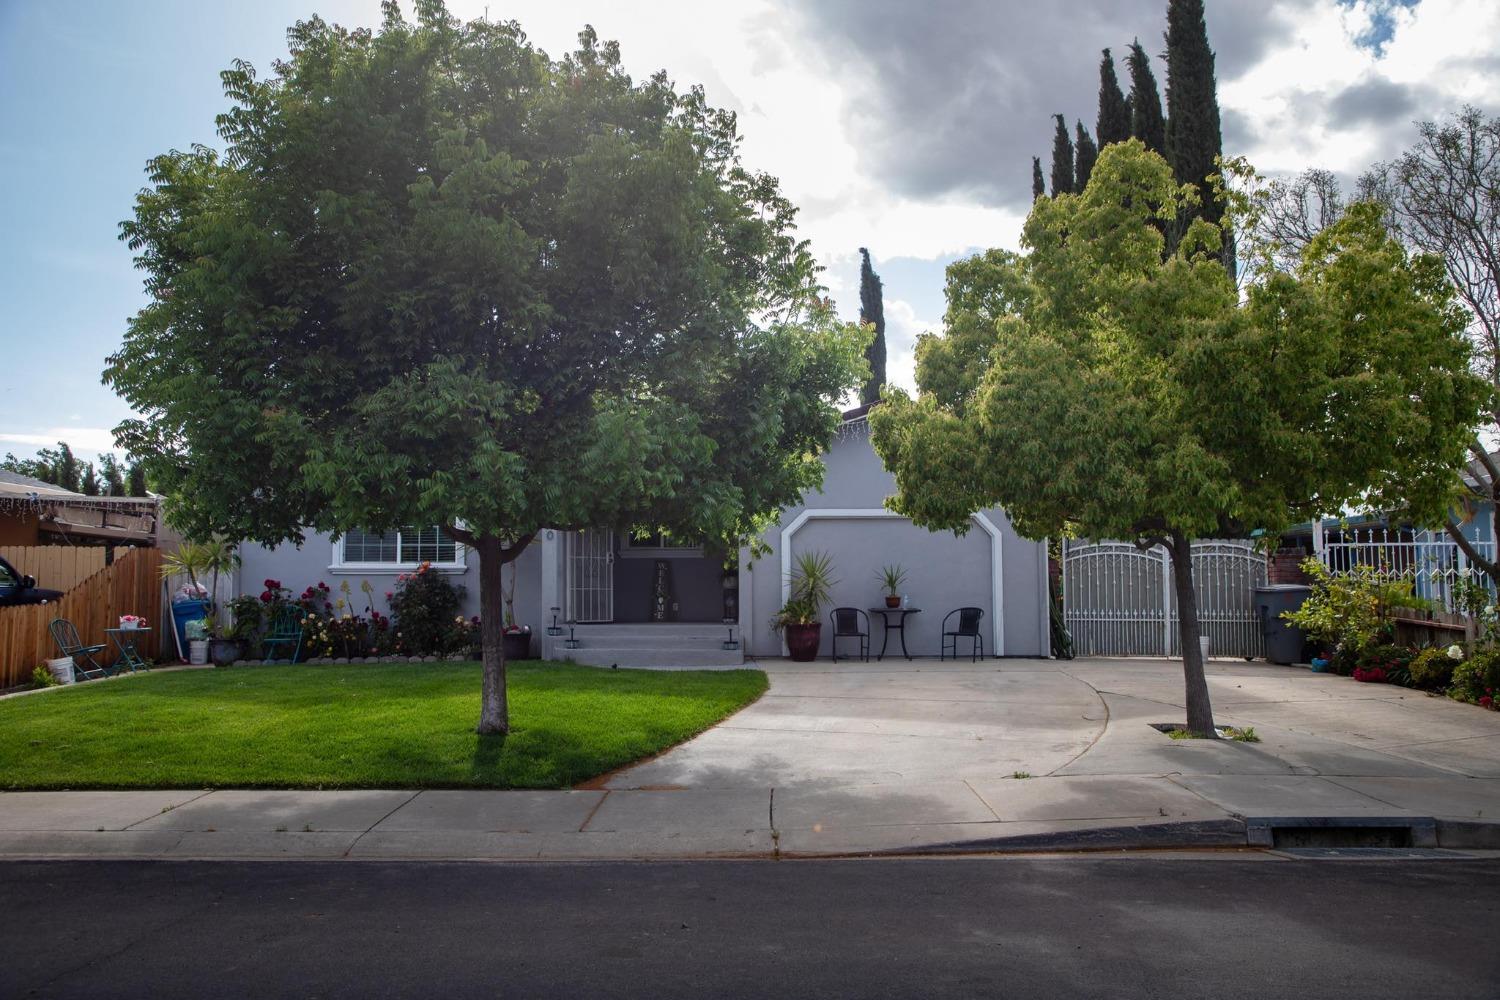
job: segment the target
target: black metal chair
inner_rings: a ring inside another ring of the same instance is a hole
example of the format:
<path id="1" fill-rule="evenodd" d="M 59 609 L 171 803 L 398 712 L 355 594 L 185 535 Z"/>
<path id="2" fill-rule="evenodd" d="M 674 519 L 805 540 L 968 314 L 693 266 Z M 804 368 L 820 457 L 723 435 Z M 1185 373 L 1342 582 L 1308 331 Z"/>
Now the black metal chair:
<path id="1" fill-rule="evenodd" d="M 93 656 L 105 650 L 105 645 L 86 645 L 82 643 L 76 628 L 70 620 L 59 618 L 52 621 L 49 625 L 49 631 L 62 656 L 72 659 L 75 680 L 95 679 L 108 676 L 117 671 L 102 665 Z"/>
<path id="2" fill-rule="evenodd" d="M 863 610 L 851 607 L 840 607 L 832 610 L 831 615 L 833 630 L 831 641 L 832 658 L 835 663 L 838 659 L 837 650 L 837 643 L 840 638 L 859 638 L 860 658 L 868 663 L 870 646 L 870 629 L 868 616 Z"/>
<path id="3" fill-rule="evenodd" d="M 983 641 L 980 626 L 984 613 L 983 609 L 976 607 L 964 607 L 953 611 L 944 617 L 942 628 L 942 640 L 940 648 L 940 660 L 944 659 L 951 646 L 954 659 L 957 659 L 957 645 L 960 638 L 967 637 L 971 639 L 971 662 L 985 656 Z M 956 615 L 958 619 L 956 628 L 950 629 L 949 623 Z"/>

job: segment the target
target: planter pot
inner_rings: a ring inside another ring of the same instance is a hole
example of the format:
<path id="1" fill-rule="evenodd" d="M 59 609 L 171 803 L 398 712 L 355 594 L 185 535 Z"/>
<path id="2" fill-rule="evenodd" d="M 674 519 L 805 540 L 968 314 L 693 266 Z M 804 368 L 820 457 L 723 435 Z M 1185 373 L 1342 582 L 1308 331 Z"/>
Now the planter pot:
<path id="1" fill-rule="evenodd" d="M 530 655 L 530 641 L 531 637 L 529 633 L 504 633 L 503 638 L 503 645 L 504 657 L 508 661 L 528 659 Z"/>
<path id="2" fill-rule="evenodd" d="M 821 623 L 784 626 L 784 632 L 790 658 L 797 662 L 811 662 L 816 659 L 821 635 Z"/>
<path id="3" fill-rule="evenodd" d="M 208 657 L 218 667 L 228 666 L 241 657 L 241 643 L 235 639 L 214 639 L 209 641 Z"/>
<path id="4" fill-rule="evenodd" d="M 208 640 L 189 640 L 189 663 L 192 665 L 205 665 L 208 661 Z"/>
<path id="5" fill-rule="evenodd" d="M 135 622 L 122 622 L 118 625 L 121 630 L 128 631 L 137 630 L 139 627 L 139 623 Z"/>
<path id="6" fill-rule="evenodd" d="M 900 607 L 901 599 L 899 595 L 887 595 L 885 598 L 885 607 L 894 609 Z"/>

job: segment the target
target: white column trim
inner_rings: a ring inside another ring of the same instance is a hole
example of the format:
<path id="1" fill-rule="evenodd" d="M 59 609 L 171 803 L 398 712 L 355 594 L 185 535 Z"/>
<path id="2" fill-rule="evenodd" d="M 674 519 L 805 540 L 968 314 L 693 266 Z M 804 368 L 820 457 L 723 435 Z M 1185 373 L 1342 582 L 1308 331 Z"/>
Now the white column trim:
<path id="1" fill-rule="evenodd" d="M 1040 542 L 1040 558 L 1041 562 L 1040 581 L 1040 649 L 1039 656 L 1043 658 L 1051 658 L 1051 634 L 1050 603 L 1051 599 L 1050 578 L 1050 540 L 1045 536 Z"/>
<path id="2" fill-rule="evenodd" d="M 791 576 L 791 542 L 796 533 L 811 519 L 869 519 L 876 518 L 910 520 L 886 508 L 806 508 L 780 531 L 781 597 L 782 606 L 790 598 Z M 971 515 L 972 520 L 989 536 L 991 545 L 992 623 L 993 655 L 999 656 L 1004 654 L 1004 635 L 1003 536 L 998 527 L 981 511 Z"/>

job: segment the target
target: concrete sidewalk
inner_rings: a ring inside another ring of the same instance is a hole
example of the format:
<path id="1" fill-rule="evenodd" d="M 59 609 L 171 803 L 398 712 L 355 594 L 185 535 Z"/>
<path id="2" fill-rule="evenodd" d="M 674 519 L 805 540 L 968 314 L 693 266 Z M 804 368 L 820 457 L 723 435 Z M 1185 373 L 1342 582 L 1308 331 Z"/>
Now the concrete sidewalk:
<path id="1" fill-rule="evenodd" d="M 865 664 L 763 664 L 773 682 L 768 696 L 709 732 L 659 757 L 600 780 L 598 788 L 567 791 L 273 791 L 21 792 L 0 794 L 0 857 L 46 857 L 555 859 L 809 856 L 921 850 L 1244 845 L 1256 838 L 1256 821 L 1267 817 L 1432 818 L 1443 846 L 1500 848 L 1500 715 L 1406 690 L 1262 664 L 1215 660 L 1208 671 L 1220 723 L 1254 727 L 1262 743 L 1173 741 L 1150 724 L 1182 721 L 1180 665 L 1166 660 L 990 661 L 974 664 L 918 660 Z"/>

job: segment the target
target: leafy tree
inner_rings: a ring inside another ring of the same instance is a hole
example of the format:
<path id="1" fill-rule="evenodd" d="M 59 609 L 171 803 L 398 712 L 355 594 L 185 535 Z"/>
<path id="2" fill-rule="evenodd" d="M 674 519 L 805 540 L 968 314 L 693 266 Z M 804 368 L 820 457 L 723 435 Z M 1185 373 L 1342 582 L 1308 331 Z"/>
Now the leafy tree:
<path id="1" fill-rule="evenodd" d="M 33 459 L 19 459 L 12 453 L 7 453 L 4 461 L 0 463 L 0 468 L 36 479 L 72 492 L 81 492 L 84 480 L 84 468 L 66 442 L 59 442 L 57 448 L 40 448 Z"/>
<path id="2" fill-rule="evenodd" d="M 1131 133 L 1130 108 L 1120 87 L 1110 49 L 1104 48 L 1102 52 L 1096 133 L 1099 148 L 1128 139 Z"/>
<path id="3" fill-rule="evenodd" d="M 873 403 L 879 399 L 886 380 L 886 367 L 887 355 L 883 309 L 883 283 L 873 270 L 868 249 L 861 247 L 860 325 L 873 327 L 873 338 L 866 350 L 866 358 L 871 372 L 861 391 L 861 404 Z"/>
<path id="4" fill-rule="evenodd" d="M 1222 154 L 1221 119 L 1217 100 L 1213 51 L 1209 48 L 1202 0 L 1168 0 L 1166 111 L 1166 153 L 1179 183 L 1197 186 L 1200 202 L 1181 213 L 1169 234 L 1169 251 L 1194 219 L 1199 216 L 1217 225 L 1223 216 L 1223 205 L 1207 178 L 1218 172 L 1217 160 Z M 1222 251 L 1226 268 L 1234 274 L 1235 268 L 1233 240 L 1225 238 Z"/>
<path id="5" fill-rule="evenodd" d="M 1162 155 L 1166 154 L 1166 125 L 1155 78 L 1150 65 L 1150 58 L 1137 40 L 1132 42 L 1127 60 L 1131 84 L 1129 103 L 1131 118 L 1130 135 L 1141 140 L 1147 148 Z"/>
<path id="6" fill-rule="evenodd" d="M 1044 178 L 1039 157 L 1032 157 L 1032 187 L 1033 201 L 1045 196 L 1046 191 Z"/>
<path id="7" fill-rule="evenodd" d="M 1438 260 L 1409 256 L 1383 229 L 1377 208 L 1359 205 L 1312 242 L 1294 274 L 1268 270 L 1242 295 L 1217 258 L 1219 231 L 1204 219 L 1195 220 L 1174 253 L 1165 256 L 1160 224 L 1171 223 L 1190 202 L 1165 161 L 1134 140 L 1104 148 L 1084 194 L 1037 201 L 1023 229 L 1023 254 L 994 251 L 949 268 L 948 334 L 919 342 L 916 400 L 897 389 L 871 416 L 874 445 L 897 480 L 891 508 L 932 529 L 965 530 L 970 512 L 999 504 L 1025 536 L 1123 538 L 1170 552 L 1180 621 L 1189 729 L 1212 736 L 1212 711 L 1198 646 L 1199 624 L 1190 553 L 1194 538 L 1244 536 L 1258 528 L 1273 535 L 1290 523 L 1371 498 L 1403 496 L 1421 511 L 1443 510 L 1452 497 L 1452 477 L 1490 390 L 1467 370 L 1468 345 Z"/>
<path id="8" fill-rule="evenodd" d="M 137 460 L 130 465 L 127 475 L 126 495 L 133 497 L 147 497 L 148 491 L 145 466 L 141 461 Z"/>
<path id="9" fill-rule="evenodd" d="M 102 491 L 100 479 L 92 462 L 86 462 L 84 466 L 80 481 L 80 492 L 87 496 L 99 496 Z"/>
<path id="10" fill-rule="evenodd" d="M 735 115 L 708 106 L 700 89 L 678 94 L 663 72 L 636 83 L 622 69 L 618 47 L 585 28 L 576 51 L 554 60 L 532 46 L 516 23 L 457 22 L 438 0 L 419 0 L 414 24 L 387 2 L 379 31 L 349 31 L 314 17 L 289 30 L 290 56 L 264 81 L 244 62 L 221 74 L 232 106 L 218 119 L 225 155 L 203 148 L 158 156 L 123 232 L 145 273 L 150 302 L 133 320 L 104 377 L 144 416 L 119 425 L 116 439 L 143 462 L 188 537 L 300 541 L 306 532 L 441 523 L 479 559 L 484 655 L 480 733 L 508 730 L 502 633 L 502 571 L 544 528 L 639 527 L 728 542 L 747 536 L 821 480 L 819 456 L 838 424 L 837 400 L 865 379 L 863 332 L 836 321 L 776 180 L 740 165 Z"/>
<path id="11" fill-rule="evenodd" d="M 1052 196 L 1074 192 L 1074 148 L 1062 114 L 1055 115 L 1055 132 L 1050 175 Z"/>
<path id="12" fill-rule="evenodd" d="M 1076 122 L 1075 160 L 1075 184 L 1077 191 L 1082 192 L 1086 187 L 1098 154 L 1098 148 L 1081 122 Z"/>

